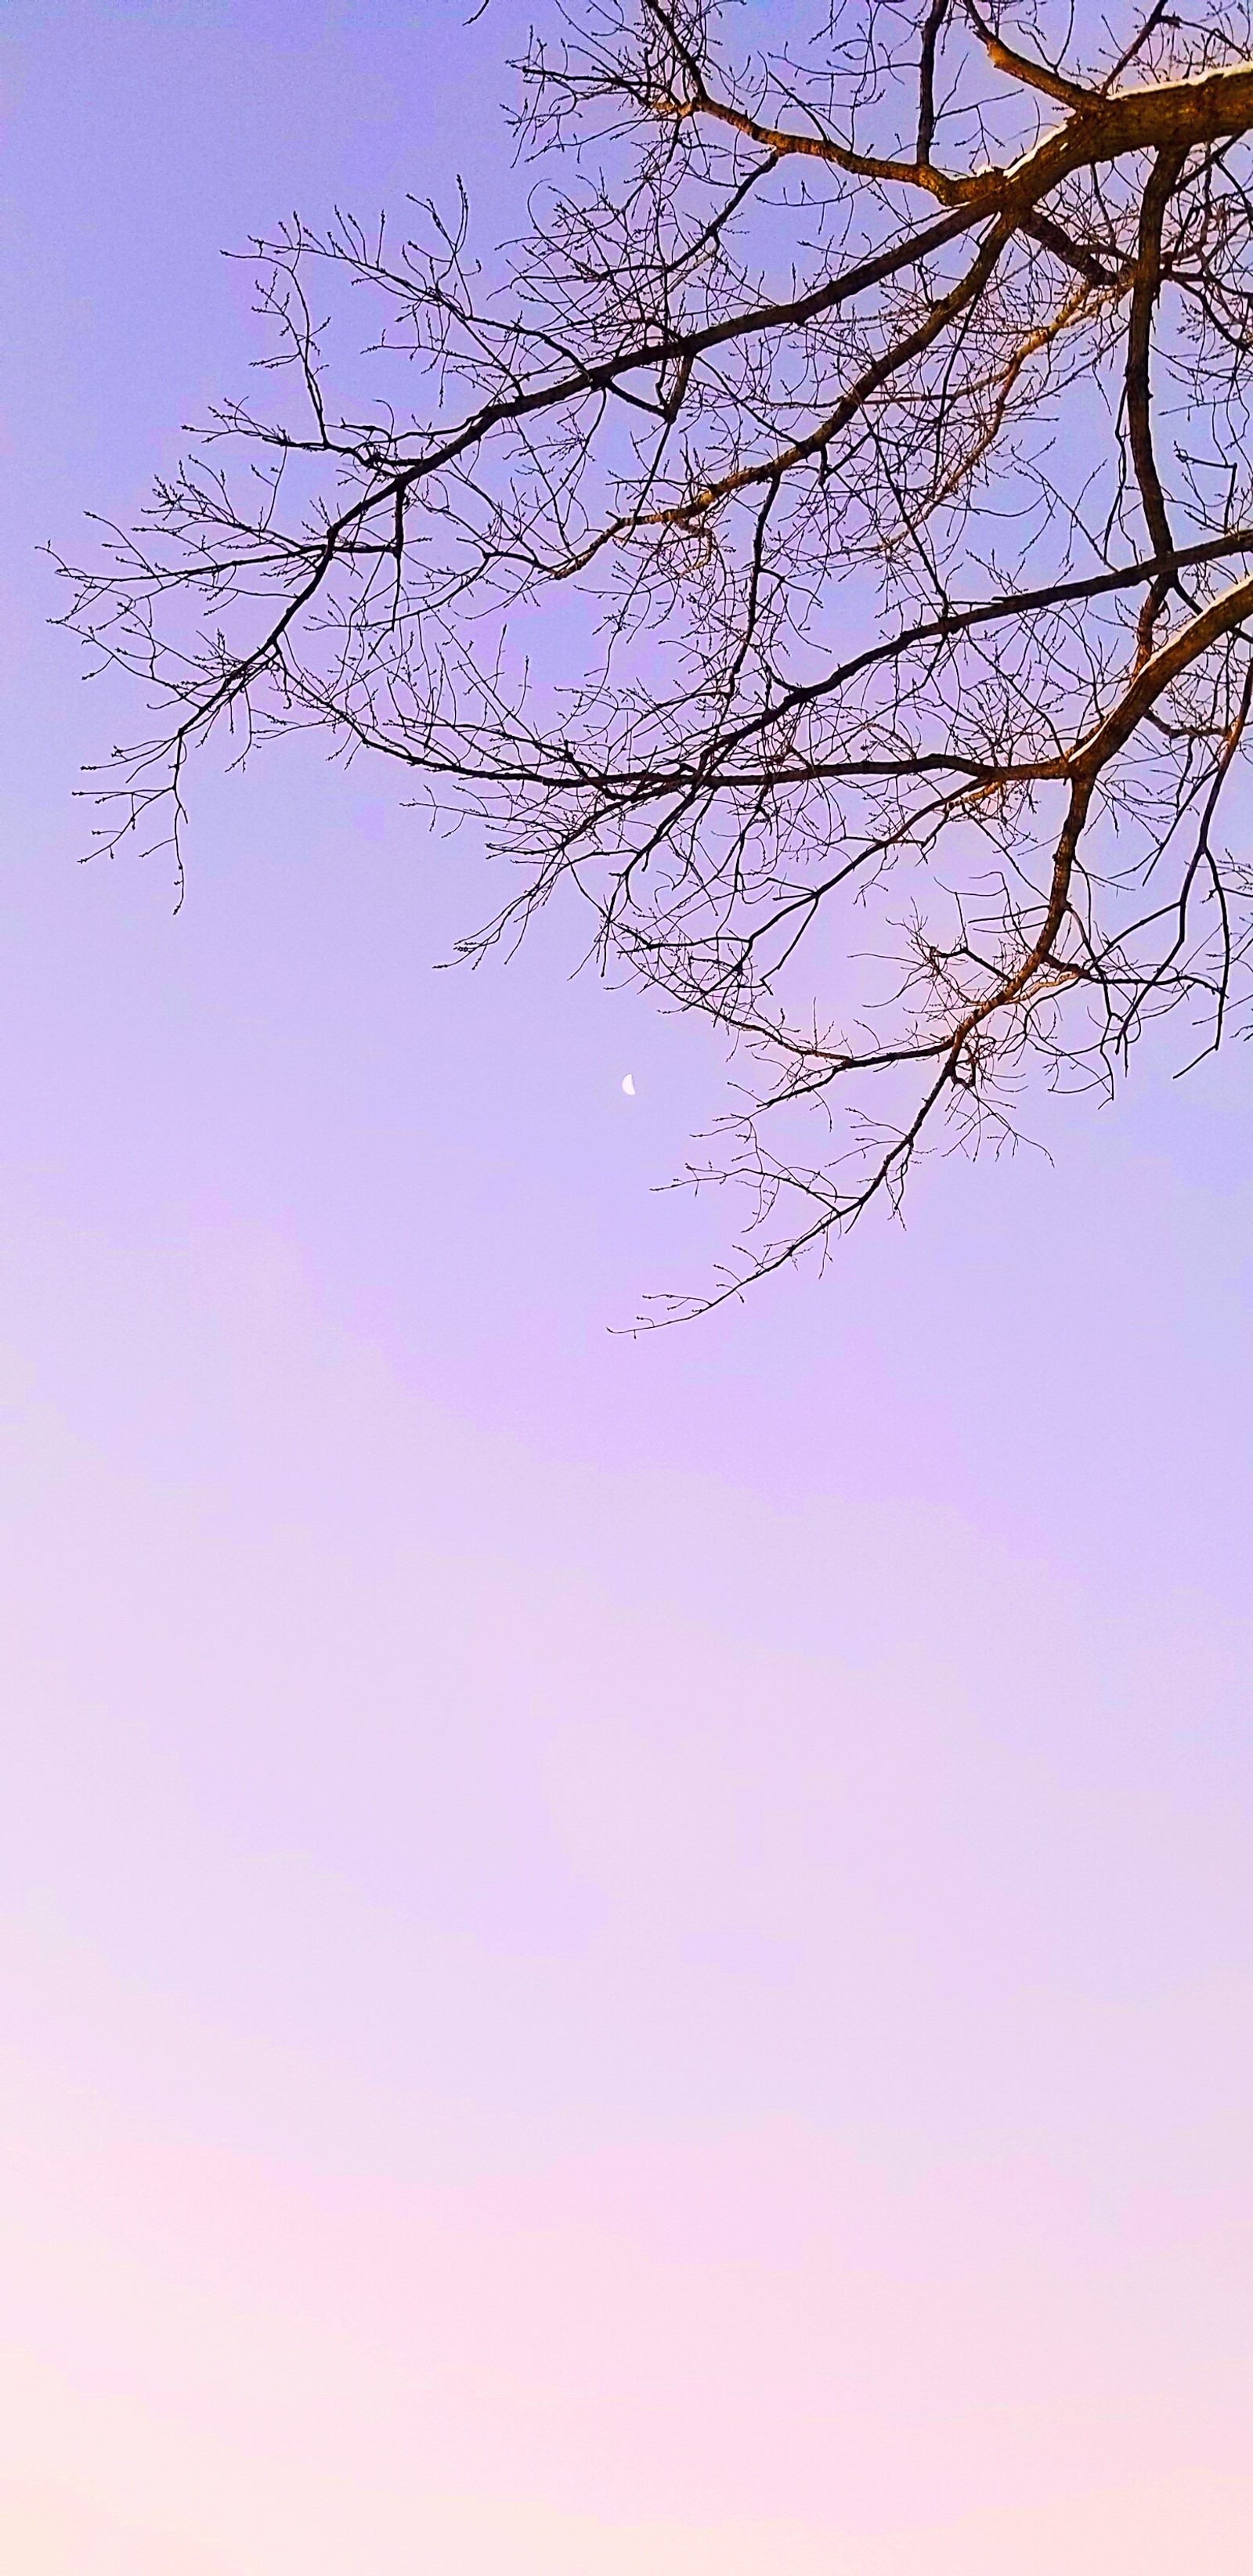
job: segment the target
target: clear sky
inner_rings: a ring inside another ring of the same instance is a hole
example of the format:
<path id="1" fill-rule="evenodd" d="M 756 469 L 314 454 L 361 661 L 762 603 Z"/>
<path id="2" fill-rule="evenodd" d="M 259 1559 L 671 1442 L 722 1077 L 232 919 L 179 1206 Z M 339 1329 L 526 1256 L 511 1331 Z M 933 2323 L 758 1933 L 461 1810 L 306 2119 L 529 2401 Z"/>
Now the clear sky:
<path id="1" fill-rule="evenodd" d="M 473 29 L 440 0 L 11 1 L 6 13 L 3 940 L 0 944 L 0 1703 L 0 2560 L 19 2576 L 1056 2576 L 1246 2576 L 1252 2509 L 1250 1646 L 1250 1057 L 1241 1049 L 1181 1086 L 1153 1067 L 1113 1112 L 1039 1104 L 1044 1155 L 924 1171 L 906 1230 L 868 1226 L 821 1281 L 784 1282 L 693 1330 L 615 1337 L 647 1290 L 700 1284 L 719 1245 L 720 1212 L 652 1193 L 723 1098 L 712 1044 L 572 975 L 575 925 L 556 920 L 509 970 L 432 971 L 483 898 L 472 845 L 435 841 L 383 779 L 291 749 L 196 795 L 182 914 L 163 861 L 77 867 L 91 821 L 71 789 L 134 712 L 81 682 L 37 542 L 75 544 L 84 508 L 128 513 L 192 416 L 256 355 L 243 276 L 217 255 L 290 210 L 373 209 L 468 175 L 486 242 L 518 222 L 497 109 L 525 13 L 497 0 Z"/>

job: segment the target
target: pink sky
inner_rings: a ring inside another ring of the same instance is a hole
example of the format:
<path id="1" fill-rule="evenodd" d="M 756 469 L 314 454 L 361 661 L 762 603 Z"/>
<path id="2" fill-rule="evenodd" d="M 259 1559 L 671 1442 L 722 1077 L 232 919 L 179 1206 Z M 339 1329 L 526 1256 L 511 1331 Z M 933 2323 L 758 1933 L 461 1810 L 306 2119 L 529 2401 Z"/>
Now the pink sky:
<path id="1" fill-rule="evenodd" d="M 480 897 L 472 848 L 432 842 L 383 780 L 291 751 L 198 795 L 182 915 L 161 863 L 76 868 L 89 820 L 70 789 L 126 716 L 80 683 L 36 541 L 73 542 L 83 508 L 132 509 L 183 419 L 242 376 L 252 342 L 242 278 L 217 253 L 290 208 L 372 207 L 468 171 L 488 236 L 509 219 L 496 104 L 524 12 L 420 5 L 9 0 L 5 460 L 6 812 L 0 1049 L 0 1681 L 6 1777 L 0 1816 L 0 2562 L 33 2576 L 791 2576 L 1245 2576 L 1252 2511 L 1250 1473 L 1248 1056 L 1176 1086 L 1151 1067 L 1114 1113 L 1042 1104 L 1034 1126 L 1056 1155 L 924 1173 L 907 1230 L 867 1229 L 823 1282 L 788 1283 L 692 1332 L 614 1337 L 648 1290 L 699 1283 L 718 1249 L 720 1212 L 651 1193 L 722 1099 L 710 1043 L 569 975 L 573 929 L 556 921 L 509 971 L 431 972 Z"/>

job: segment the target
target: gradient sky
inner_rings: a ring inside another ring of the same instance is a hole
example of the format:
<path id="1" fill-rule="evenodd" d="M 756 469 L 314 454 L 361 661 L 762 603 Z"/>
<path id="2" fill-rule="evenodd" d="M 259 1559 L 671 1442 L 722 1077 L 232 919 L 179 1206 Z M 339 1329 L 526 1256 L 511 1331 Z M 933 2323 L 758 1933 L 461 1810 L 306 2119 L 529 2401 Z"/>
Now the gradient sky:
<path id="1" fill-rule="evenodd" d="M 1250 1869 L 1250 1060 L 1240 1047 L 1184 1085 L 1150 1064 L 1114 1111 L 1039 1104 L 1044 1155 L 927 1168 L 904 1228 L 867 1227 L 831 1268 L 678 1334 L 614 1336 L 650 1289 L 698 1285 L 719 1247 L 720 1210 L 653 1193 L 723 1097 L 712 1043 L 572 974 L 576 925 L 555 918 L 509 970 L 431 971 L 483 899 L 472 845 L 433 841 L 384 779 L 292 748 L 196 793 L 183 912 L 163 861 L 77 866 L 91 821 L 71 790 L 134 712 L 81 680 L 37 543 L 76 544 L 82 510 L 131 511 L 191 417 L 255 355 L 244 276 L 217 255 L 296 205 L 310 218 L 471 179 L 486 242 L 518 219 L 496 109 L 526 12 L 497 0 L 473 29 L 440 0 L 159 0 L 128 7 L 11 0 L 6 15 L 4 937 L 0 957 L 0 1664 L 5 1779 L 0 1809 L 0 2561 L 28 2576 L 1057 2576 L 1245 2576 L 1253 2511 L 1253 1873 Z"/>

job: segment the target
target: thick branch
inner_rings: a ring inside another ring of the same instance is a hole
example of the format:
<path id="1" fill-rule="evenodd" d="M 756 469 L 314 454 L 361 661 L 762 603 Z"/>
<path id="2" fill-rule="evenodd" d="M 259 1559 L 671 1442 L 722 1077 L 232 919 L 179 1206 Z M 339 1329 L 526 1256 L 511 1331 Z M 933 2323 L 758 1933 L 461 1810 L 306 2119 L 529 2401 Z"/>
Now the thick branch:
<path id="1" fill-rule="evenodd" d="M 1149 539 L 1157 556 L 1166 557 L 1171 552 L 1172 538 L 1163 490 L 1154 452 L 1151 415 L 1150 370 L 1152 327 L 1162 281 L 1162 236 L 1166 210 L 1187 158 L 1185 148 L 1174 144 L 1159 150 L 1142 202 L 1138 239 L 1137 269 L 1129 313 L 1125 383 L 1129 438 Z"/>

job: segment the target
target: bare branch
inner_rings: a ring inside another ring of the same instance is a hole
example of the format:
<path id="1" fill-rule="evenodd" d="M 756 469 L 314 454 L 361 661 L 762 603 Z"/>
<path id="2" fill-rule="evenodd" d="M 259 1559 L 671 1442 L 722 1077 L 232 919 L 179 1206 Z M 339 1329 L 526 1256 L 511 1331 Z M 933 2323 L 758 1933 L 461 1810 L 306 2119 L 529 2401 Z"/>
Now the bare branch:
<path id="1" fill-rule="evenodd" d="M 1253 869 L 1221 846 L 1218 829 L 1253 727 L 1253 34 L 1246 0 L 1219 0 L 1194 23 L 1158 5 L 1081 23 L 1064 0 L 1035 0 L 1028 16 L 974 0 L 871 0 L 740 62 L 714 0 L 579 0 L 522 65 L 524 143 L 547 164 L 527 239 L 480 267 L 462 202 L 397 249 L 341 216 L 321 235 L 296 222 L 256 248 L 270 408 L 225 403 L 136 527 L 105 526 L 66 620 L 147 694 L 154 728 L 99 779 L 103 839 L 171 837 L 181 866 L 194 761 L 219 734 L 236 761 L 281 731 L 321 727 L 342 754 L 380 759 L 485 837 L 500 866 L 500 904 L 462 953 L 509 944 L 558 895 L 585 905 L 595 963 L 712 1022 L 735 1057 L 738 1095 L 712 1175 L 746 1187 L 749 1223 L 718 1299 L 831 1240 L 877 1202 L 893 1208 L 924 1149 L 1011 1136 L 1024 1083 L 1109 1086 L 1148 1027 L 1182 1009 L 1193 1061 L 1253 1008 Z M 367 348 L 330 361 L 367 307 Z"/>

